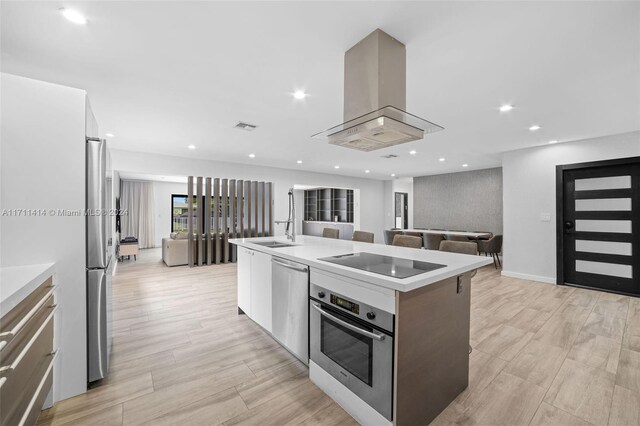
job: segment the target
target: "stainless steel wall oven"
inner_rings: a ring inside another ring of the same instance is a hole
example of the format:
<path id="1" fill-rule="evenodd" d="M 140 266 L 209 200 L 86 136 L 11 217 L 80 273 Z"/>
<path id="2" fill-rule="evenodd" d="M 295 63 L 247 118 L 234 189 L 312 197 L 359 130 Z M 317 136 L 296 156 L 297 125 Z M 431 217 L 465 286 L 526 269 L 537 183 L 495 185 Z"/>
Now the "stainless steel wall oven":
<path id="1" fill-rule="evenodd" d="M 394 328 L 394 315 L 385 311 L 351 299 L 312 283 L 310 289 L 309 313 L 310 317 L 310 359 L 353 392 L 386 418 L 392 420 Z"/>

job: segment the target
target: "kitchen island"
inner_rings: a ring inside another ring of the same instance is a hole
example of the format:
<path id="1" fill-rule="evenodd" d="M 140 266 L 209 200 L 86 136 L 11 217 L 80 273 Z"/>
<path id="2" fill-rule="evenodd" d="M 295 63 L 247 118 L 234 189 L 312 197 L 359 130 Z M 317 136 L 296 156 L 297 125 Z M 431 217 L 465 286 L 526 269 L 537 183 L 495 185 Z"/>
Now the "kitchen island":
<path id="1" fill-rule="evenodd" d="M 281 344 L 309 366 L 310 379 L 336 401 L 361 424 L 428 424 L 468 386 L 470 295 L 471 271 L 491 263 L 489 258 L 299 235 L 294 244 L 283 237 L 272 237 L 229 240 L 238 246 L 238 309 L 274 336 Z"/>

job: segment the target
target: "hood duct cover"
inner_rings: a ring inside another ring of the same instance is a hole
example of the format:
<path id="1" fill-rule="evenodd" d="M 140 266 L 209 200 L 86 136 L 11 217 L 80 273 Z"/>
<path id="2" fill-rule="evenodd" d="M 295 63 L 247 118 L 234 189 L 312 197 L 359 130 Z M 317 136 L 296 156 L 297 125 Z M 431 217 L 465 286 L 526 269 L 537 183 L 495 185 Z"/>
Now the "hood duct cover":
<path id="1" fill-rule="evenodd" d="M 404 45 L 378 28 L 345 53 L 344 123 L 312 136 L 314 138 L 326 140 L 332 144 L 368 152 L 417 140 L 423 139 L 425 133 L 433 133 L 444 128 L 404 111 L 406 107 L 406 49 Z"/>

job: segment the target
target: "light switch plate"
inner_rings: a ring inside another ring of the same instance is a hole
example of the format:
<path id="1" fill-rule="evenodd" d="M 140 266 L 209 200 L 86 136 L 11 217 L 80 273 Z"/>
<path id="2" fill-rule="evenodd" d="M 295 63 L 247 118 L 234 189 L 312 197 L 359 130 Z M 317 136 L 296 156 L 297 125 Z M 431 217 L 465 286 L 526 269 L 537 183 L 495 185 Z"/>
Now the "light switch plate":
<path id="1" fill-rule="evenodd" d="M 543 222 L 550 222 L 551 220 L 551 214 L 549 213 L 541 213 L 540 216 L 540 220 Z"/>

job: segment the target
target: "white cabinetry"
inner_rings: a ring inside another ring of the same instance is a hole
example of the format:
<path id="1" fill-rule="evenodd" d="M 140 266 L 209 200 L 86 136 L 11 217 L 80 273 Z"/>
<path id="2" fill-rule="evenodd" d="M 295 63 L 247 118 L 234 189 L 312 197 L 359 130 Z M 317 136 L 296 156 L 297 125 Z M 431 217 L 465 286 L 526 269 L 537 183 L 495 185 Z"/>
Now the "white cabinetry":
<path id="1" fill-rule="evenodd" d="M 269 332 L 272 332 L 272 277 L 271 256 L 260 252 L 254 251 L 251 260 L 251 312 L 250 317 Z"/>
<path id="2" fill-rule="evenodd" d="M 251 316 L 251 268 L 254 251 L 238 246 L 237 254 L 238 256 L 237 260 L 238 264 L 237 269 L 237 282 L 238 302 L 238 306 L 246 315 Z"/>
<path id="3" fill-rule="evenodd" d="M 238 247 L 238 263 L 237 278 L 238 306 L 244 313 L 261 326 L 271 333 L 272 327 L 272 297 L 271 256 L 267 254 L 242 247 Z"/>

